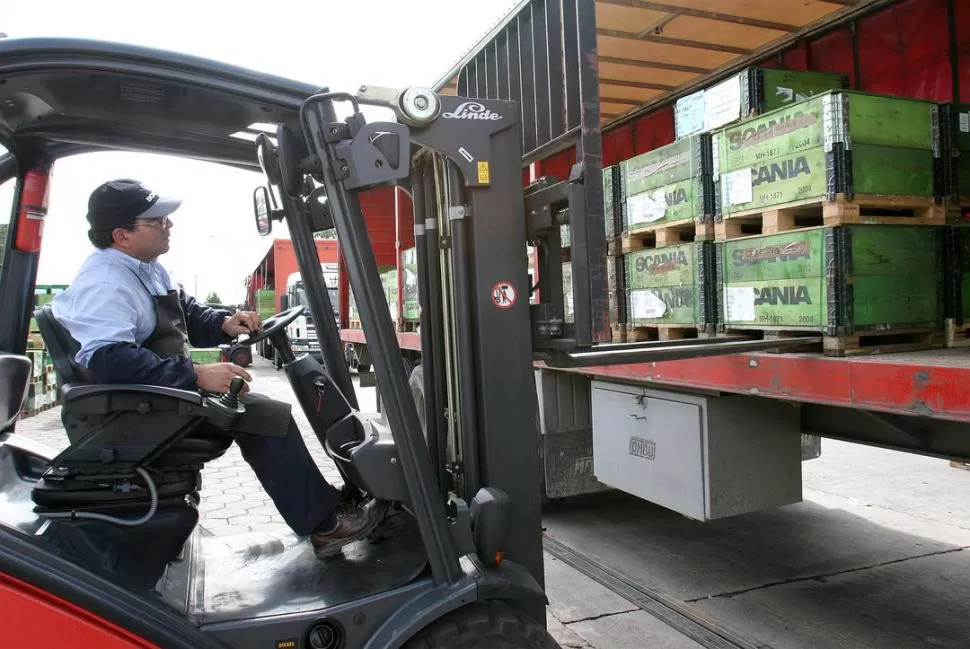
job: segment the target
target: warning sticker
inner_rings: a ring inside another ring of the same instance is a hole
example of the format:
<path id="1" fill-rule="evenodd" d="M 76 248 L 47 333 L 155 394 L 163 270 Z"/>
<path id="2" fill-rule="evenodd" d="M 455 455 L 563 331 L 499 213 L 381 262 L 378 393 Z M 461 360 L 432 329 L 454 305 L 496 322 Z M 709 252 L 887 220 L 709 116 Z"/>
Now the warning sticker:
<path id="1" fill-rule="evenodd" d="M 478 181 L 481 184 L 490 184 L 490 176 L 489 161 L 480 161 L 477 163 Z"/>
<path id="2" fill-rule="evenodd" d="M 513 306 L 516 301 L 516 291 L 512 284 L 508 282 L 498 282 L 493 288 L 491 294 L 492 301 L 498 308 L 507 309 Z"/>

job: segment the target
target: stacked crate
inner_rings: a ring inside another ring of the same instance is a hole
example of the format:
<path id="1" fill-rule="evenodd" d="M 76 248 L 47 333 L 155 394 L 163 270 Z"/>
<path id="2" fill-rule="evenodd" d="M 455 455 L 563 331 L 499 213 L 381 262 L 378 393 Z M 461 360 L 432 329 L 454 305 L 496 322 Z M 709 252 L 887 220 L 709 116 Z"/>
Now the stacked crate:
<path id="1" fill-rule="evenodd" d="M 24 418 L 58 405 L 59 401 L 57 378 L 53 363 L 37 324 L 36 319 L 32 316 L 30 320 L 25 353 L 32 362 L 31 378 L 22 414 Z M 67 285 L 36 285 L 33 303 L 35 309 L 50 303 L 58 294 L 66 290 Z"/>
<path id="2" fill-rule="evenodd" d="M 943 163 L 936 108 L 932 102 L 834 90 L 720 130 L 714 134 L 715 165 L 721 200 L 715 216 L 721 316 L 718 327 L 721 332 L 757 332 L 766 336 L 824 335 L 824 352 L 833 355 L 922 348 L 938 344 L 946 305 L 944 243 L 945 208 L 941 204 Z"/>
<path id="3" fill-rule="evenodd" d="M 944 103 L 939 106 L 940 115 L 939 124 L 943 143 L 943 156 L 944 192 L 946 199 L 948 225 L 946 235 L 947 304 L 945 326 L 947 347 L 970 347 L 970 104 L 958 103 Z"/>
<path id="4" fill-rule="evenodd" d="M 675 132 L 678 139 L 697 133 L 712 131 L 743 119 L 766 113 L 803 100 L 829 90 L 849 87 L 849 78 L 844 75 L 830 73 L 768 68 L 748 68 L 710 87 L 679 99 L 675 106 Z"/>
<path id="5" fill-rule="evenodd" d="M 263 289 L 256 291 L 255 297 L 256 303 L 255 307 L 257 314 L 264 320 L 269 318 L 277 313 L 276 304 L 276 297 L 274 289 Z"/>
<path id="6" fill-rule="evenodd" d="M 622 318 L 624 341 L 690 337 L 713 332 L 714 324 L 711 297 L 710 271 L 713 259 L 710 241 L 713 237 L 712 219 L 716 202 L 710 134 L 696 134 L 620 163 L 621 203 L 623 207 L 620 222 L 620 269 L 609 271 L 623 278 L 623 313 L 615 314 Z"/>
<path id="7" fill-rule="evenodd" d="M 417 331 L 420 319 L 420 307 L 418 291 L 417 259 L 416 248 L 412 247 L 402 252 L 403 288 L 403 298 L 402 325 L 403 331 Z"/>
<path id="8" fill-rule="evenodd" d="M 626 338 L 626 324 L 627 320 L 626 307 L 626 270 L 621 237 L 625 211 L 624 193 L 621 164 L 603 168 L 604 217 L 607 253 L 607 280 L 609 304 L 609 317 L 613 342 L 624 342 Z"/>

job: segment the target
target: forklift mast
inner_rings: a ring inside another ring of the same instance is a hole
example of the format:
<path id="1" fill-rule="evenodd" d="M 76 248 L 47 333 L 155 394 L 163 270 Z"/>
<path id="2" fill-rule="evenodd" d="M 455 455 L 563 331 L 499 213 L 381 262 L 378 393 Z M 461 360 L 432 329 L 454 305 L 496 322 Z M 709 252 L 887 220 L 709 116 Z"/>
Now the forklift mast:
<path id="1" fill-rule="evenodd" d="M 408 123 L 365 123 L 358 103 L 387 104 L 375 91 L 358 97 L 324 91 L 306 100 L 300 115 L 310 163 L 305 168 L 326 194 L 327 215 L 314 221 L 313 229 L 335 228 L 370 349 L 386 417 L 394 434 L 404 476 L 436 581 L 453 582 L 461 573 L 445 522 L 443 495 L 452 490 L 469 501 L 483 486 L 501 490 L 510 498 L 503 556 L 522 565 L 542 584 L 538 407 L 534 387 L 523 191 L 521 184 L 521 138 L 515 105 L 501 101 L 477 102 L 419 91 L 406 96 L 414 113 L 428 116 Z M 397 183 L 414 195 L 423 337 L 429 342 L 423 363 L 428 418 L 422 427 L 401 358 L 357 193 L 387 183 Z M 287 162 L 304 156 L 287 152 L 285 136 L 279 138 L 283 191 L 295 199 L 307 189 L 300 180 L 287 179 Z M 292 233 L 303 277 L 320 273 L 318 262 L 304 254 L 299 240 L 310 235 L 310 227 Z M 309 305 L 315 320 L 322 323 L 327 292 L 308 290 Z M 434 469 L 445 465 L 441 452 L 451 440 L 458 446 L 448 473 Z M 344 121 L 336 120 L 334 102 L 349 101 L 355 113 Z M 446 440 L 446 418 L 458 439 Z M 320 203 L 311 193 L 309 206 Z M 458 392 L 446 389 L 449 380 Z"/>
<path id="2" fill-rule="evenodd" d="M 304 201 L 304 223 L 290 230 L 314 320 L 335 329 L 329 299 L 312 242 L 312 231 L 335 228 L 369 348 L 387 420 L 394 434 L 404 477 L 436 582 L 453 583 L 461 574 L 443 507 L 455 505 L 450 493 L 469 503 L 483 488 L 498 489 L 508 500 L 502 555 L 526 568 L 542 586 L 540 434 L 533 362 L 538 358 L 551 367 L 602 365 L 716 355 L 786 346 L 790 341 L 715 340 L 657 341 L 628 344 L 599 344 L 608 328 L 604 257 L 595 253 L 605 246 L 602 208 L 589 208 L 590 200 L 602 195 L 602 174 L 586 177 L 599 164 L 581 159 L 566 179 L 542 178 L 525 189 L 522 185 L 522 136 L 517 105 L 509 101 L 442 96 L 421 87 L 397 91 L 364 86 L 357 95 L 322 91 L 306 99 L 299 114 L 304 143 L 283 125 L 278 132 L 282 201 Z M 412 395 L 360 204 L 359 192 L 394 183 L 412 194 L 421 320 L 423 395 Z M 323 331 L 320 348 L 339 389 L 353 393 L 350 377 L 336 341 L 336 331 Z M 567 323 L 563 290 L 561 226 L 568 223 L 572 240 L 574 317 Z M 368 124 L 359 110 L 360 103 L 392 108 L 400 121 Z M 538 285 L 529 285 L 527 245 L 538 248 Z M 336 119 L 335 102 L 350 102 L 354 113 L 343 121 Z M 423 400 L 424 421 L 420 420 L 414 399 Z"/>

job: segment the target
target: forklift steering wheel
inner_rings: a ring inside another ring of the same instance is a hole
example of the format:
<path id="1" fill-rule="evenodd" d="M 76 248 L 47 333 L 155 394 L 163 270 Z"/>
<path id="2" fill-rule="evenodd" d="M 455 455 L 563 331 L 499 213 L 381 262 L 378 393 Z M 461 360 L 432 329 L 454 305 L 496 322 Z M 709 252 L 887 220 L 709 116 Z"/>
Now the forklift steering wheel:
<path id="1" fill-rule="evenodd" d="M 248 346 L 268 338 L 281 331 L 298 317 L 305 311 L 305 306 L 300 305 L 277 314 L 263 321 L 260 330 L 256 333 L 249 335 L 247 339 L 239 342 L 238 344 Z"/>

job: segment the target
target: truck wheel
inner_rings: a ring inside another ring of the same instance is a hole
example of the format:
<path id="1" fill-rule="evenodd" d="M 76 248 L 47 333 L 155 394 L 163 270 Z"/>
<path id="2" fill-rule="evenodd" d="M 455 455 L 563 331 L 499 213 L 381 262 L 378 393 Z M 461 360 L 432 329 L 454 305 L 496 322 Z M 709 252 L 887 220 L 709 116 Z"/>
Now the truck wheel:
<path id="1" fill-rule="evenodd" d="M 465 606 L 439 619 L 408 642 L 404 649 L 560 649 L 560 645 L 542 627 L 503 604 L 490 603 Z"/>

